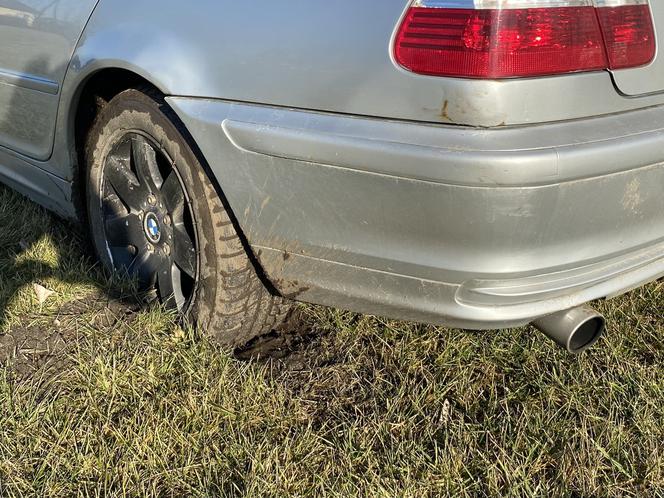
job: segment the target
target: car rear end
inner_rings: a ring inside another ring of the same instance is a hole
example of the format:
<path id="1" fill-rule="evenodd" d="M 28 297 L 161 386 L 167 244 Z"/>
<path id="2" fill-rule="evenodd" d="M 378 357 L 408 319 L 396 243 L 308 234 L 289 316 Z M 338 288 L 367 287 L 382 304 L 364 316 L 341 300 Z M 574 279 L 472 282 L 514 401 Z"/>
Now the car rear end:
<path id="1" fill-rule="evenodd" d="M 220 54 L 206 71 L 216 84 L 193 83 L 182 94 L 214 98 L 174 97 L 167 99 L 186 124 L 207 159 L 266 275 L 285 296 L 372 313 L 477 329 L 514 326 L 603 297 L 619 294 L 664 275 L 664 56 L 659 53 L 657 26 L 664 18 L 664 4 L 638 0 L 414 0 L 386 0 L 377 6 L 342 0 L 333 5 L 290 7 L 265 5 L 256 11 L 240 5 L 221 22 L 221 45 L 241 33 L 234 28 L 252 20 L 243 57 Z"/>

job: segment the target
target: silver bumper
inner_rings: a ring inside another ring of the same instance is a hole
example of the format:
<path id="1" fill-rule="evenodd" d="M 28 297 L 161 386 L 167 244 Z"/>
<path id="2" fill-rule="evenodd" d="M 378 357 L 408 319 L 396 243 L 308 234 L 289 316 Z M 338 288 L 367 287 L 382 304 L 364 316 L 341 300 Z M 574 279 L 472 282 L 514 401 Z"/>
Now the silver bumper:
<path id="1" fill-rule="evenodd" d="M 474 329 L 512 326 L 598 298 L 619 294 L 664 275 L 664 108 L 655 108 L 588 120 L 518 128 L 476 129 L 353 117 L 200 99 L 168 98 L 206 158 L 246 236 L 272 282 L 283 293 L 296 299 L 376 314 Z"/>

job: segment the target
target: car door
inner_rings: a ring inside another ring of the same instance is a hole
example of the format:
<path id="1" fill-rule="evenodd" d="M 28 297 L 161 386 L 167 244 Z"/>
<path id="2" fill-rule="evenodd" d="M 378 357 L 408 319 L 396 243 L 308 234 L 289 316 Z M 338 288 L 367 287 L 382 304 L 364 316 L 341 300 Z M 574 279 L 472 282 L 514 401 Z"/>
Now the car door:
<path id="1" fill-rule="evenodd" d="M 0 146 L 39 160 L 48 159 L 52 150 L 58 102 L 62 83 L 75 46 L 98 0 L 0 0 Z"/>

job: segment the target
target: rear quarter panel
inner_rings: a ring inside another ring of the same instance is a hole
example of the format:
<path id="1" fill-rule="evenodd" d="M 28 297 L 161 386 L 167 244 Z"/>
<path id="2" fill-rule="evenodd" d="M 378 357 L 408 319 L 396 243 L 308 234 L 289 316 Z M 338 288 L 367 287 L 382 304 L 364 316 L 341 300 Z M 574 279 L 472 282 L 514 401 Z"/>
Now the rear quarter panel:
<path id="1" fill-rule="evenodd" d="M 161 0 L 158 6 L 150 0 L 102 0 L 90 23 L 77 53 L 77 79 L 105 66 L 127 67 L 145 76 L 169 95 L 206 97 L 360 115 L 486 127 L 555 121 L 616 112 L 663 103 L 664 96 L 653 96 L 636 100 L 623 97 L 616 90 L 610 74 L 606 71 L 546 78 L 499 81 L 484 81 L 418 76 L 397 67 L 391 57 L 391 39 L 409 2 L 405 0 L 311 2 L 307 0 L 257 0 L 250 2 L 210 0 L 185 5 L 180 0 Z"/>

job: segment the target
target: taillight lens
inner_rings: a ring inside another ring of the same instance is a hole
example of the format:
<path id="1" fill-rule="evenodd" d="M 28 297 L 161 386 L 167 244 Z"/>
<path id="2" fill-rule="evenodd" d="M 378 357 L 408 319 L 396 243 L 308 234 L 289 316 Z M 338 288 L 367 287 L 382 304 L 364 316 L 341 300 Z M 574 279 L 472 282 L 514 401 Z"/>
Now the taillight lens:
<path id="1" fill-rule="evenodd" d="M 655 42 L 653 25 L 647 0 L 518 0 L 498 2 L 494 0 L 469 0 L 448 2 L 444 0 L 415 0 L 405 17 L 396 36 L 394 51 L 396 61 L 405 68 L 417 73 L 428 75 L 491 79 L 539 76 L 614 68 L 632 67 L 648 63 L 655 56 Z M 459 4 L 470 4 L 471 8 L 458 8 Z M 603 3 L 601 7 L 595 6 L 592 1 Z M 509 7 L 491 8 L 497 5 L 509 5 Z"/>
<path id="2" fill-rule="evenodd" d="M 641 5 L 609 6 L 597 9 L 607 51 L 610 69 L 621 69 L 645 65 L 652 61 L 656 52 L 656 45 L 654 29 L 649 4 Z"/>

